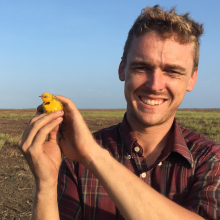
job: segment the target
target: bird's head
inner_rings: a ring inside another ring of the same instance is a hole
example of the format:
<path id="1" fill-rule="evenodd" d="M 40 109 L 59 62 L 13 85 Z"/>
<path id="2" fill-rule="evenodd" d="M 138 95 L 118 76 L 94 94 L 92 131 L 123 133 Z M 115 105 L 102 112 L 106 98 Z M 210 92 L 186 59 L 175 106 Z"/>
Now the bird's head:
<path id="1" fill-rule="evenodd" d="M 42 96 L 38 96 L 41 97 L 44 103 L 51 102 L 52 100 L 52 94 L 48 93 L 43 93 Z"/>

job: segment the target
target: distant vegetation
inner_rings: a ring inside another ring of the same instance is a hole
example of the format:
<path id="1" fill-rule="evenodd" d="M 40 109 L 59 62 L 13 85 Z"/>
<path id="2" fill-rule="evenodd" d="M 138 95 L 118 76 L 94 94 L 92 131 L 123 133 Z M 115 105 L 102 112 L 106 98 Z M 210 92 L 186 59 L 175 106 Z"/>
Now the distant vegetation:
<path id="1" fill-rule="evenodd" d="M 5 142 L 9 142 L 11 145 L 17 145 L 18 142 L 21 137 L 21 135 L 17 136 L 11 136 L 8 134 L 6 134 L 0 133 L 0 150 L 2 146 L 3 146 Z"/>
<path id="2" fill-rule="evenodd" d="M 10 118 L 16 120 L 17 120 L 21 118 L 31 118 L 35 115 L 33 114 L 0 114 L 0 119 L 3 118 Z"/>
<path id="3" fill-rule="evenodd" d="M 219 112 L 195 111 L 177 111 L 176 117 L 179 124 L 179 125 L 195 132 L 203 135 L 207 138 L 209 139 L 220 143 L 220 109 Z"/>
<path id="4" fill-rule="evenodd" d="M 179 125 L 202 135 L 209 139 L 220 143 L 220 110 L 213 111 L 205 110 L 178 110 L 176 116 Z M 125 110 L 118 109 L 120 110 L 114 109 L 116 110 L 79 110 L 84 118 L 90 118 L 94 119 L 98 118 L 102 120 L 114 118 L 123 118 Z M 0 147 L 7 141 L 15 145 L 21 136 L 11 137 L 7 134 L 0 134 Z M 15 120 L 22 118 L 30 118 L 34 116 L 34 114 L 0 114 L 0 118 L 9 118 Z"/>
<path id="5" fill-rule="evenodd" d="M 84 118 L 104 118 L 102 119 L 109 118 L 123 118 L 124 115 L 126 110 L 120 110 L 122 109 L 117 110 L 113 109 L 115 110 L 80 110 L 81 113 Z"/>

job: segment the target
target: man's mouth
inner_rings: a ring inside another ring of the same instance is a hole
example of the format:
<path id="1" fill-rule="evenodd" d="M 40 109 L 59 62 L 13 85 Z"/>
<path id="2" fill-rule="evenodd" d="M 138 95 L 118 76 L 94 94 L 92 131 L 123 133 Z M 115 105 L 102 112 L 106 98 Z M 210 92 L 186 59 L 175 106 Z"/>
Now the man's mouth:
<path id="1" fill-rule="evenodd" d="M 159 105 L 161 104 L 166 100 L 162 99 L 150 99 L 142 97 L 140 97 L 140 100 L 144 103 L 148 105 L 154 106 L 155 105 Z"/>

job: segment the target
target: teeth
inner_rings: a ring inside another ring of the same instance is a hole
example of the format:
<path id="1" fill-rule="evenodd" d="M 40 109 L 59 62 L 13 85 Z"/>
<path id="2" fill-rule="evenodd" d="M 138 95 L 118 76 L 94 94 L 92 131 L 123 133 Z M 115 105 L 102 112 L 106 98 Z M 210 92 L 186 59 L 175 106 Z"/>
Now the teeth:
<path id="1" fill-rule="evenodd" d="M 142 99 L 142 100 L 145 104 L 152 105 L 159 105 L 163 103 L 163 101 L 158 101 L 146 99 Z"/>
<path id="2" fill-rule="evenodd" d="M 150 105 L 152 103 L 150 102 L 152 101 L 143 99 L 142 101 L 147 104 Z"/>

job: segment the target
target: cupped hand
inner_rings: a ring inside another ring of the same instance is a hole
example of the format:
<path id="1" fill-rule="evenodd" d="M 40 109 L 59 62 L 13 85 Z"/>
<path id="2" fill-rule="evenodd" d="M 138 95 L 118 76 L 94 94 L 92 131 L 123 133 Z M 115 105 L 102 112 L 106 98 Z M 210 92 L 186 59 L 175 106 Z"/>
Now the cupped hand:
<path id="1" fill-rule="evenodd" d="M 18 147 L 23 154 L 28 163 L 33 174 L 35 178 L 37 188 L 49 188 L 57 186 L 57 181 L 58 177 L 59 167 L 61 163 L 61 151 L 59 147 L 59 125 L 62 121 L 64 112 L 62 111 L 48 114 L 38 114 L 34 117 L 31 120 L 18 143 Z M 48 141 L 45 141 L 48 134 L 50 135 Z"/>
<path id="2" fill-rule="evenodd" d="M 93 160 L 92 159 L 92 158 L 101 148 L 94 139 L 85 122 L 82 116 L 77 108 L 73 102 L 69 99 L 65 97 L 58 95 L 55 96 L 62 102 L 64 109 L 64 111 L 63 122 L 60 130 L 61 132 L 60 146 L 64 155 L 69 159 L 75 161 L 82 163 L 85 165 Z"/>

